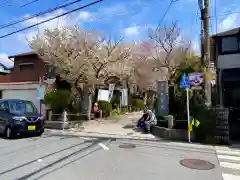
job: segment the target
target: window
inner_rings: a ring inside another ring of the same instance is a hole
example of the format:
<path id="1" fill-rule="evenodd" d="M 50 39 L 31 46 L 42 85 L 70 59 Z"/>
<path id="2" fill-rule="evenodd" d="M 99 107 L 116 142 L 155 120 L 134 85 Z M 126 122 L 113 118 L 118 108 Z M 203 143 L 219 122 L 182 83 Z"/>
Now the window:
<path id="1" fill-rule="evenodd" d="M 4 110 L 8 108 L 7 104 L 4 102 L 0 102 L 0 110 Z"/>
<path id="2" fill-rule="evenodd" d="M 221 52 L 223 53 L 238 52 L 239 50 L 239 40 L 238 38 L 233 36 L 234 37 L 223 37 L 221 43 Z"/>
<path id="3" fill-rule="evenodd" d="M 10 101 L 9 104 L 10 112 L 15 113 L 37 113 L 37 110 L 33 103 L 29 101 Z"/>
<path id="4" fill-rule="evenodd" d="M 34 68 L 34 64 L 32 63 L 21 63 L 23 64 L 19 64 L 20 70 L 21 71 L 27 71 L 35 69 Z"/>
<path id="5" fill-rule="evenodd" d="M 52 79 L 50 78 L 55 78 L 55 74 L 56 76 L 55 71 L 55 67 L 50 65 L 45 65 L 46 69 L 45 76 L 44 77 L 45 79 L 49 78 Z"/>

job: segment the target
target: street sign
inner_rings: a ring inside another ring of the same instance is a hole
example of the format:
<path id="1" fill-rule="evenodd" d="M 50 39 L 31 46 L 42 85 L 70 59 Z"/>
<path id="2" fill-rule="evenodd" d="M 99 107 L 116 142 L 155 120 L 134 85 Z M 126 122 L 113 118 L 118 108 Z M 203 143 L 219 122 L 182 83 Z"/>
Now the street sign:
<path id="1" fill-rule="evenodd" d="M 203 84 L 204 78 L 202 73 L 194 72 L 195 73 L 190 73 L 189 76 L 190 85 L 193 87 L 201 86 Z"/>
<path id="2" fill-rule="evenodd" d="M 188 124 L 188 131 L 190 131 L 191 133 L 192 129 L 192 124 Z"/>
<path id="3" fill-rule="evenodd" d="M 187 75 L 184 73 L 181 78 L 180 83 L 180 88 L 185 88 L 183 89 L 190 88 L 190 84 L 188 75 Z"/>
<path id="4" fill-rule="evenodd" d="M 182 88 L 186 89 L 186 93 L 187 103 L 186 102 L 187 108 L 186 106 L 187 110 L 187 114 L 188 126 L 188 140 L 190 144 L 191 141 L 191 132 L 189 131 L 193 130 L 191 128 L 193 127 L 189 124 L 191 124 L 190 122 L 190 118 L 189 103 L 189 92 L 190 84 L 188 75 L 185 74 L 187 73 L 184 73 L 181 78 L 180 83 L 180 88 Z"/>

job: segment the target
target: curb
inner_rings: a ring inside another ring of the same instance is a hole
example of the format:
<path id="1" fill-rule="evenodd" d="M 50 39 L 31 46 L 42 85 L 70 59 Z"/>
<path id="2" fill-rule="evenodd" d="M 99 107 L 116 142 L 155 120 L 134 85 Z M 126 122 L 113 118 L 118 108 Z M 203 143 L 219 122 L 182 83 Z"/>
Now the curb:
<path id="1" fill-rule="evenodd" d="M 163 141 L 163 139 L 157 138 L 147 138 L 136 136 L 128 136 L 124 135 L 110 134 L 109 135 L 103 134 L 86 133 L 84 134 L 78 134 L 71 132 L 67 131 L 69 132 L 64 131 L 60 132 L 51 132 L 51 130 L 47 130 L 44 132 L 49 133 L 50 133 L 54 136 L 63 136 L 76 137 L 91 138 L 95 138 L 112 139 L 124 139 L 128 140 L 127 139 L 135 140 L 152 141 L 156 142 L 161 141 Z"/>

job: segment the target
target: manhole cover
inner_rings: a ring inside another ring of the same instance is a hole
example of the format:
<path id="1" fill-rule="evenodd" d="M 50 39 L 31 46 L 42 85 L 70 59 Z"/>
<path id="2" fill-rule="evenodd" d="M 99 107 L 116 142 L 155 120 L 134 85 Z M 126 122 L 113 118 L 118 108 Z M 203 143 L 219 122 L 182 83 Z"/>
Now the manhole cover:
<path id="1" fill-rule="evenodd" d="M 180 163 L 182 165 L 186 167 L 191 169 L 202 170 L 209 170 L 215 168 L 215 165 L 207 161 L 198 159 L 183 159 L 185 160 L 181 160 Z"/>
<path id="2" fill-rule="evenodd" d="M 136 148 L 136 145 L 132 144 L 123 144 L 119 145 L 119 148 L 129 149 L 134 148 Z"/>

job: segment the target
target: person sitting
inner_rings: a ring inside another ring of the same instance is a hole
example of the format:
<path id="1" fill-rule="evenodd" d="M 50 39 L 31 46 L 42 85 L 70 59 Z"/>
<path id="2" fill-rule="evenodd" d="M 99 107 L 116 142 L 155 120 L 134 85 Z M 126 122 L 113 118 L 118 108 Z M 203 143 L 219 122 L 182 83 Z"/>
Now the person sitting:
<path id="1" fill-rule="evenodd" d="M 149 133 L 151 128 L 151 126 L 156 125 L 157 125 L 157 119 L 155 115 L 152 111 L 147 109 L 147 107 L 144 108 L 144 113 L 142 117 L 139 120 L 137 124 L 137 128 L 138 127 L 144 131 L 145 132 Z"/>
<path id="2" fill-rule="evenodd" d="M 99 106 L 97 102 L 96 101 L 93 105 L 92 110 L 92 119 L 99 118 L 100 118 L 100 111 Z"/>

